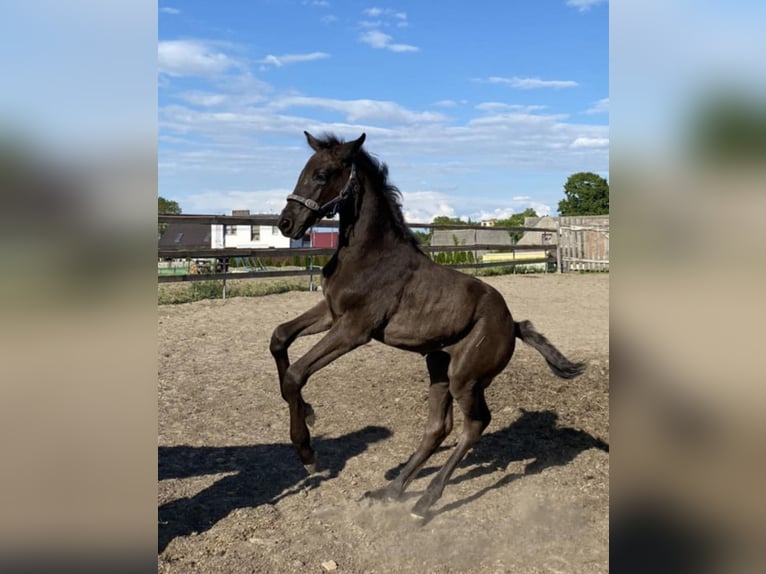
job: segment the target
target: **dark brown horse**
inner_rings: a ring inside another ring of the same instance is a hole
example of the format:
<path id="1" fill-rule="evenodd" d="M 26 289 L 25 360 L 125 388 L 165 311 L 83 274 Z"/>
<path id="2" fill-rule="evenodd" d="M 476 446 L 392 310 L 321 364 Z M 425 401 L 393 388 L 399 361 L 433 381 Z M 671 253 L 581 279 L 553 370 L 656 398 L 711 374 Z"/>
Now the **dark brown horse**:
<path id="1" fill-rule="evenodd" d="M 387 167 L 361 149 L 366 136 L 344 143 L 331 135 L 319 140 L 306 132 L 308 142 L 314 153 L 303 169 L 282 213 L 278 225 L 284 235 L 298 239 L 323 216 L 340 214 L 338 249 L 323 270 L 323 301 L 296 318 L 275 328 L 269 348 L 276 361 L 282 396 L 289 406 L 291 439 L 303 464 L 313 473 L 316 461 L 307 424 L 313 420 L 313 411 L 300 392 L 312 374 L 346 353 L 374 339 L 397 348 L 424 354 L 430 377 L 428 422 L 421 443 L 395 480 L 371 496 L 389 499 L 399 498 L 418 471 L 452 430 L 454 400 L 464 415 L 463 430 L 455 449 L 411 511 L 421 518 L 441 494 L 454 469 L 480 437 L 492 418 L 483 393 L 494 377 L 504 369 L 511 358 L 517 337 L 539 351 L 557 377 L 572 378 L 584 371 L 584 364 L 570 362 L 527 321 L 515 322 L 502 296 L 493 288 L 476 278 L 433 263 L 419 248 L 401 213 L 398 190 L 388 182 Z M 323 332 L 328 333 L 302 357 L 290 365 L 287 349 L 297 337 Z"/>

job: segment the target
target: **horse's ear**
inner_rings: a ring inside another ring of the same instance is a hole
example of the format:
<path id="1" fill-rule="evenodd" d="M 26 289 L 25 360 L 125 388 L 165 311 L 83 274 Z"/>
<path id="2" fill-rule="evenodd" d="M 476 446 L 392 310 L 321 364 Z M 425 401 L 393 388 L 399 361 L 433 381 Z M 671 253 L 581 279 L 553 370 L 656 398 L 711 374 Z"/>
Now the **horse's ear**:
<path id="1" fill-rule="evenodd" d="M 345 161 L 349 161 L 353 160 L 361 148 L 366 138 L 366 134 L 362 132 L 362 135 L 356 140 L 342 144 L 339 149 L 339 156 Z"/>
<path id="2" fill-rule="evenodd" d="M 311 148 L 315 151 L 319 151 L 324 148 L 319 141 L 307 131 L 304 131 L 308 143 Z"/>

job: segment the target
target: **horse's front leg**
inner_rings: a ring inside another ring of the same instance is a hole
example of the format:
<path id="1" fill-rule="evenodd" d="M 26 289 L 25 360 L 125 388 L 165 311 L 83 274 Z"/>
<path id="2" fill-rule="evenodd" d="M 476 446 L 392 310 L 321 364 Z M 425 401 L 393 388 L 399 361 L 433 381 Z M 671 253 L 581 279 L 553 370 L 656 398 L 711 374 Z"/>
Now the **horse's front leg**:
<path id="1" fill-rule="evenodd" d="M 303 399 L 301 391 L 312 374 L 346 353 L 368 342 L 371 338 L 369 332 L 361 330 L 353 324 L 353 320 L 344 316 L 335 321 L 327 334 L 303 356 L 286 369 L 282 383 L 283 398 L 288 402 L 290 418 L 290 431 L 291 441 L 295 446 L 301 461 L 311 474 L 316 470 L 316 456 L 310 444 L 310 435 L 306 422 L 306 417 L 311 411 Z"/>
<path id="2" fill-rule="evenodd" d="M 289 346 L 299 337 L 319 333 L 327 330 L 331 327 L 333 319 L 326 301 L 322 301 L 296 318 L 277 326 L 273 332 L 270 344 L 270 351 L 275 360 L 278 372 L 281 394 L 285 398 L 283 387 L 285 374 L 290 364 L 288 353 Z"/>

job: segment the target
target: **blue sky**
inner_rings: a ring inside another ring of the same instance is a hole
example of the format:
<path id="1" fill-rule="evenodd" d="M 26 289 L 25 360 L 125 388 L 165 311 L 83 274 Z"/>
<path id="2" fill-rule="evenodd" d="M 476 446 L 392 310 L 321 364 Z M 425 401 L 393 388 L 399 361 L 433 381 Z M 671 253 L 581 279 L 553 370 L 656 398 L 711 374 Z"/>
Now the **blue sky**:
<path id="1" fill-rule="evenodd" d="M 252 213 L 279 213 L 310 153 L 302 130 L 318 134 L 328 130 L 348 140 L 367 132 L 366 149 L 388 164 L 391 181 L 401 189 L 405 214 L 410 221 L 427 221 L 437 215 L 483 218 L 504 217 L 532 206 L 540 214 L 555 214 L 568 174 L 590 170 L 608 178 L 608 3 L 604 0 L 573 0 L 396 2 L 329 0 L 262 0 L 219 2 L 177 1 L 159 3 L 159 195 L 178 201 L 185 213 L 228 213 L 233 209 L 250 209 Z"/>

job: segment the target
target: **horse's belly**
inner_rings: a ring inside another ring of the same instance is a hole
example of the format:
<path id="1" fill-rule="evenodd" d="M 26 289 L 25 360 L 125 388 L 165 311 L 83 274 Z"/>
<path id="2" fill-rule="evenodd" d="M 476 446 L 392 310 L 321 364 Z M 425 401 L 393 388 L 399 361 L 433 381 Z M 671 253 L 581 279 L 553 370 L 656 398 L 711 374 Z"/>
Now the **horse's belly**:
<path id="1" fill-rule="evenodd" d="M 424 353 L 442 349 L 463 337 L 470 326 L 470 321 L 461 321 L 456 317 L 448 317 L 436 315 L 413 314 L 392 318 L 376 338 L 385 344 L 401 349 Z"/>

